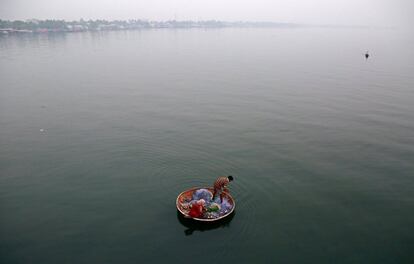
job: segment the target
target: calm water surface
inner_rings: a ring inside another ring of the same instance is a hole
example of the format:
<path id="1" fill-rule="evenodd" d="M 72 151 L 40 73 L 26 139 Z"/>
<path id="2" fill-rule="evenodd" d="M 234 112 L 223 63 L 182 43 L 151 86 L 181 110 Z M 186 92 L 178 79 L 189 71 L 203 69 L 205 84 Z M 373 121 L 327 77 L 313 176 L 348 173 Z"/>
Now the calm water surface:
<path id="1" fill-rule="evenodd" d="M 228 29 L 154 30 L 50 35 L 0 36 L 0 263 L 208 263 L 312 263 L 414 263 L 414 38 L 410 34 L 396 30 L 362 29 Z M 237 204 L 235 216 L 224 224 L 208 227 L 189 224 L 177 218 L 175 203 L 177 194 L 187 188 L 212 184 L 216 176 L 230 174 L 236 177 L 230 187 Z M 367 48 L 372 55 L 367 62 L 363 56 Z"/>

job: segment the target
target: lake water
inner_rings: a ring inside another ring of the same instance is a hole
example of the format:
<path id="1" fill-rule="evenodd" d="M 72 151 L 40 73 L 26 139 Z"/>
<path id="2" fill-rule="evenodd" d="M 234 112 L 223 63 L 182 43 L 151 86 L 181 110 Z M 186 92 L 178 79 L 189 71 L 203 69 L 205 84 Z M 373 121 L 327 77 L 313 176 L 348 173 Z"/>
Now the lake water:
<path id="1" fill-rule="evenodd" d="M 0 263 L 336 263 L 414 263 L 414 35 L 397 29 L 295 28 L 291 29 L 170 29 L 42 35 L 0 36 Z M 179 192 L 194 186 L 208 186 L 220 175 L 234 175 L 230 188 L 237 204 L 234 216 L 220 225 L 206 226 L 183 222 L 177 215 L 175 200 Z M 373 55 L 367 60 L 363 57 L 367 49 Z"/>

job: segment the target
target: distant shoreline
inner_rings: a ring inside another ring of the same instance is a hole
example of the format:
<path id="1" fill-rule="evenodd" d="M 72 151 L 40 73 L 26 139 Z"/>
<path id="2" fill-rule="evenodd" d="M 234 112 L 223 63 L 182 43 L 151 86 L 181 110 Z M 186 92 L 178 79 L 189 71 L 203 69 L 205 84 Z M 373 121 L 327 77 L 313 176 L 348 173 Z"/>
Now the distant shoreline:
<path id="1" fill-rule="evenodd" d="M 202 21 L 175 21 L 177 20 L 161 21 L 135 20 L 116 20 L 112 21 L 104 20 L 82 20 L 76 21 L 54 20 L 43 20 L 31 19 L 26 21 L 18 20 L 11 21 L 7 20 L 0 20 L 0 33 L 5 34 L 34 33 L 45 33 L 68 32 L 104 31 L 140 29 L 167 28 L 243 28 L 267 28 L 272 27 L 283 28 L 304 27 L 305 25 L 290 23 L 262 22 L 245 22 L 241 21 L 235 22 L 229 22 L 212 20 Z"/>
<path id="2" fill-rule="evenodd" d="M 324 28 L 373 28 L 368 26 L 331 25 L 312 25 L 292 23 L 274 22 L 256 22 L 242 21 L 230 22 L 213 20 L 197 21 L 186 20 L 184 21 L 171 20 L 165 21 L 153 21 L 137 19 L 129 20 L 80 20 L 76 21 L 54 20 L 40 20 L 36 19 L 22 20 L 0 20 L 0 35 L 36 33 L 58 33 L 81 32 L 110 31 L 130 30 L 149 29 L 157 29 L 170 28 L 174 29 L 193 28 L 309 28 L 313 27 Z"/>

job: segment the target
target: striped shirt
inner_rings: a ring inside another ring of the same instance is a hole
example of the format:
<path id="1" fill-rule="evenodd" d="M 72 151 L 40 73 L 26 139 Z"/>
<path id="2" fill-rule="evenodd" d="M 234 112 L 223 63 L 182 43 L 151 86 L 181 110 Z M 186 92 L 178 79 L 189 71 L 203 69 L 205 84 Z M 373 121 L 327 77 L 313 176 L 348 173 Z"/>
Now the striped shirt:
<path id="1" fill-rule="evenodd" d="M 221 177 L 217 178 L 217 179 L 214 184 L 214 192 L 220 191 L 224 188 L 226 188 L 226 186 L 229 182 L 229 179 L 226 177 Z"/>

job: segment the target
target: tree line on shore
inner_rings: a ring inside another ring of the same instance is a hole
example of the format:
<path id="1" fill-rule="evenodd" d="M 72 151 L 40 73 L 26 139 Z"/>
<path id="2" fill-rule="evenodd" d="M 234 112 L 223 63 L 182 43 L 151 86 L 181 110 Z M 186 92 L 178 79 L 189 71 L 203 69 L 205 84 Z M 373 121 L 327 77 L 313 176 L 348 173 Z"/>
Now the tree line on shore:
<path id="1" fill-rule="evenodd" d="M 295 24 L 267 22 L 226 22 L 213 20 L 201 21 L 178 21 L 174 20 L 164 21 L 132 20 L 115 20 L 111 21 L 105 20 L 87 20 L 81 19 L 77 21 L 53 20 L 41 20 L 33 19 L 22 21 L 24 20 L 16 20 L 12 21 L 0 19 L 0 29 L 4 32 L 10 31 L 23 32 L 56 32 L 77 31 L 100 30 L 115 30 L 128 29 L 151 28 L 185 28 L 208 27 L 261 27 L 292 26 Z"/>

